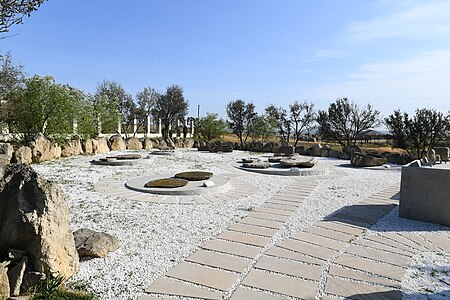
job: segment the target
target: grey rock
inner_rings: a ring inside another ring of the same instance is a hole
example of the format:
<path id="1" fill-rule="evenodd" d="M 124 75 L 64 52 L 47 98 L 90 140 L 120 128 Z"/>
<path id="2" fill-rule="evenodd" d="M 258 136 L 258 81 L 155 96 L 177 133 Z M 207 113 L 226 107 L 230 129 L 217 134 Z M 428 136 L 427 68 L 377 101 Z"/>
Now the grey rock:
<path id="1" fill-rule="evenodd" d="M 81 154 L 82 153 L 83 153 L 82 145 L 80 140 L 69 140 L 71 141 L 67 141 L 66 144 L 62 145 L 61 150 L 61 156 L 64 157 L 76 156 Z"/>
<path id="2" fill-rule="evenodd" d="M 8 272 L 9 283 L 10 285 L 10 295 L 13 296 L 19 296 L 20 294 L 23 277 L 24 276 L 28 261 L 28 257 L 24 256 L 20 261 L 11 267 L 10 268 Z"/>
<path id="3" fill-rule="evenodd" d="M 68 208 L 66 198 L 62 190 L 53 182 L 47 180 L 33 170 L 30 166 L 21 164 L 10 164 L 6 170 L 5 175 L 0 182 L 0 253 L 5 253 L 12 248 L 26 251 L 33 270 L 40 272 L 49 272 L 69 278 L 77 272 L 79 267 L 79 259 L 75 247 L 73 236 L 69 226 Z"/>
<path id="4" fill-rule="evenodd" d="M 340 152 L 336 150 L 333 149 L 329 149 L 328 152 L 328 157 L 339 158 L 340 154 Z"/>
<path id="5" fill-rule="evenodd" d="M 110 147 L 112 151 L 121 150 L 125 150 L 126 148 L 126 144 L 121 135 L 117 134 L 115 135 L 114 135 L 109 139 L 111 146 L 112 147 Z"/>
<path id="6" fill-rule="evenodd" d="M 362 153 L 362 151 L 360 147 L 356 145 L 351 145 L 344 147 L 341 151 L 350 155 L 350 158 L 354 152 L 358 152 Z"/>
<path id="7" fill-rule="evenodd" d="M 305 168 L 310 168 L 314 167 L 317 163 L 317 158 L 316 158 L 294 157 L 296 158 L 286 158 L 281 160 L 280 163 L 283 167 L 287 167 L 292 168 L 292 167 Z"/>
<path id="8" fill-rule="evenodd" d="M 258 161 L 256 162 L 249 163 L 245 163 L 244 162 L 243 167 L 247 168 L 264 169 L 271 167 L 271 164 L 267 162 L 264 162 Z"/>
<path id="9" fill-rule="evenodd" d="M 92 139 L 88 139 L 82 141 L 81 143 L 82 149 L 85 154 L 92 154 L 93 152 L 93 148 Z"/>
<path id="10" fill-rule="evenodd" d="M 13 154 L 14 150 L 13 146 L 9 143 L 5 143 L 0 145 L 0 155 L 6 155 L 10 160 Z"/>
<path id="11" fill-rule="evenodd" d="M 153 149 L 153 143 L 151 139 L 147 138 L 145 138 L 142 143 L 143 144 L 143 148 L 144 150 L 148 150 Z"/>
<path id="12" fill-rule="evenodd" d="M 12 161 L 13 163 L 26 164 L 31 164 L 32 162 L 32 150 L 30 147 L 26 146 L 20 146 L 13 154 Z"/>
<path id="13" fill-rule="evenodd" d="M 119 242 L 116 238 L 109 234 L 102 232 L 97 232 L 86 228 L 82 228 L 74 232 L 74 236 L 75 240 L 76 248 L 80 257 L 97 257 L 99 258 L 104 257 L 110 252 L 117 250 L 120 246 Z"/>
<path id="14" fill-rule="evenodd" d="M 329 155 L 329 149 L 325 148 L 322 148 L 320 151 L 320 156 L 323 157 L 328 157 Z"/>
<path id="15" fill-rule="evenodd" d="M 110 149 L 108 145 L 108 141 L 105 138 L 101 137 L 102 138 L 94 139 L 92 140 L 93 152 L 95 154 L 103 153 L 107 153 L 111 150 Z"/>
<path id="16" fill-rule="evenodd" d="M 372 154 L 368 154 L 359 152 L 354 152 L 351 157 L 351 164 L 355 166 L 362 167 L 367 167 L 380 166 L 386 163 L 388 161 L 387 160 L 384 156 Z"/>
<path id="17" fill-rule="evenodd" d="M 321 154 L 323 147 L 319 144 L 317 144 L 311 147 L 310 148 L 310 155 L 313 156 L 321 156 Z"/>

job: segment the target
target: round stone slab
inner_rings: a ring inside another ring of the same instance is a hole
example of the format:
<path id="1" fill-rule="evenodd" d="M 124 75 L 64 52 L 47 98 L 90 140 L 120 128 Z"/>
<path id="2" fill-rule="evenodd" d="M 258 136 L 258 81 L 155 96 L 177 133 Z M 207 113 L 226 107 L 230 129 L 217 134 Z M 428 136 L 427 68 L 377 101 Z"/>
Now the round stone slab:
<path id="1" fill-rule="evenodd" d="M 179 178 L 163 178 L 161 179 L 151 180 L 144 185 L 145 188 L 177 188 L 182 187 L 187 185 L 188 181 L 188 180 L 183 179 Z"/>
<path id="2" fill-rule="evenodd" d="M 279 163 L 271 164 L 271 167 L 264 169 L 249 168 L 238 165 L 234 166 L 237 168 L 246 171 L 263 174 L 270 175 L 293 176 L 303 176 L 326 175 L 330 173 L 328 166 L 319 164 L 311 168 L 306 169 L 302 168 L 288 168 L 282 167 Z"/>
<path id="3" fill-rule="evenodd" d="M 185 172 L 177 173 L 175 176 L 175 178 L 179 178 L 184 179 L 190 181 L 196 181 L 207 180 L 213 177 L 213 173 L 209 172 L 201 171 L 189 171 Z"/>
<path id="4" fill-rule="evenodd" d="M 204 181 L 188 181 L 187 185 L 182 187 L 176 188 L 149 188 L 143 187 L 147 182 L 158 179 L 169 178 L 173 175 L 170 174 L 163 174 L 165 175 L 146 176 L 133 178 L 127 181 L 124 185 L 129 189 L 134 190 L 139 192 L 156 194 L 165 195 L 199 195 L 213 192 L 217 192 L 227 188 L 229 184 L 229 179 L 223 176 L 215 175 L 211 178 L 207 180 L 213 183 L 213 185 L 209 184 L 204 184 Z"/>
<path id="5" fill-rule="evenodd" d="M 132 165 L 141 160 L 142 159 L 118 159 L 114 157 L 109 157 L 105 159 L 94 160 L 90 160 L 91 164 L 101 165 L 114 166 L 119 166 Z"/>
<path id="6" fill-rule="evenodd" d="M 164 155 L 168 156 L 173 155 L 175 154 L 175 150 L 158 150 L 150 152 L 151 155 Z"/>

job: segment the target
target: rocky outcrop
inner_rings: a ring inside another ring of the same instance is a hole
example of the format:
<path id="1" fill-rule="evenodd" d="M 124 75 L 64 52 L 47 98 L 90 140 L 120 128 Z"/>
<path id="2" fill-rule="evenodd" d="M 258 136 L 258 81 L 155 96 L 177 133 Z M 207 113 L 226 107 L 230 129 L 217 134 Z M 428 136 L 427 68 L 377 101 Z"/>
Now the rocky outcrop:
<path id="1" fill-rule="evenodd" d="M 310 155 L 313 156 L 321 156 L 323 147 L 319 144 L 317 144 L 313 146 L 310 149 Z"/>
<path id="2" fill-rule="evenodd" d="M 148 150 L 153 149 L 153 143 L 151 139 L 147 138 L 146 137 L 143 141 L 143 148 L 144 150 Z"/>
<path id="3" fill-rule="evenodd" d="M 107 153 L 111 150 L 110 149 L 108 146 L 108 141 L 104 138 L 100 137 L 102 138 L 94 139 L 92 140 L 93 152 L 95 154 L 103 153 Z"/>
<path id="4" fill-rule="evenodd" d="M 126 139 L 126 148 L 130 150 L 142 150 L 143 146 L 141 142 L 138 138 L 134 137 L 133 137 Z"/>
<path id="5" fill-rule="evenodd" d="M 93 148 L 92 139 L 89 139 L 89 138 L 82 141 L 81 142 L 82 149 L 85 154 L 92 154 L 93 152 Z"/>
<path id="6" fill-rule="evenodd" d="M 1 263 L 0 264 L 0 299 L 5 299 L 9 298 L 10 294 L 10 290 L 9 279 L 7 273 L 8 269 L 7 267 L 9 263 L 7 262 L 3 262 Z"/>
<path id="7" fill-rule="evenodd" d="M 61 157 L 61 148 L 58 144 L 50 142 L 44 135 L 38 134 L 32 142 L 30 142 L 30 147 L 32 150 L 32 161 L 35 163 L 39 163 L 44 161 L 48 161 L 53 159 Z"/>
<path id="8" fill-rule="evenodd" d="M 12 161 L 13 163 L 26 164 L 31 164 L 32 162 L 32 150 L 30 147 L 26 146 L 22 146 L 16 150 L 13 154 Z"/>
<path id="9" fill-rule="evenodd" d="M 304 168 L 310 168 L 314 167 L 317 163 L 317 158 L 297 157 L 293 157 L 295 158 L 285 158 L 281 160 L 280 159 L 280 163 L 283 167 L 287 167 L 291 168 L 293 167 Z"/>
<path id="10" fill-rule="evenodd" d="M 123 150 L 127 149 L 126 148 L 126 144 L 121 135 L 117 134 L 115 135 L 114 135 L 109 139 L 110 143 L 110 147 L 112 151 Z"/>
<path id="11" fill-rule="evenodd" d="M 66 144 L 62 145 L 61 150 L 61 156 L 63 157 L 67 157 L 79 155 L 82 153 L 83 153 L 82 145 L 80 140 L 69 140 L 71 141 L 67 141 Z"/>
<path id="12" fill-rule="evenodd" d="M 345 147 L 343 147 L 342 152 L 347 154 L 351 157 L 355 151 L 356 152 L 362 153 L 362 151 L 360 147 L 356 145 L 349 145 Z"/>
<path id="13" fill-rule="evenodd" d="M 86 228 L 82 228 L 73 233 L 74 236 L 76 248 L 80 257 L 97 257 L 99 258 L 104 257 L 110 252 L 117 250 L 120 246 L 119 242 L 116 238 L 109 234 L 102 232 L 97 232 Z"/>
<path id="14" fill-rule="evenodd" d="M 5 144 L 0 144 L 0 156 L 5 158 L 3 159 L 6 160 L 10 161 L 13 155 L 14 149 L 12 145 L 8 143 L 3 143 Z"/>
<path id="15" fill-rule="evenodd" d="M 4 176 L 0 181 L 0 256 L 4 257 L 10 248 L 18 249 L 26 252 L 30 263 L 30 267 L 34 272 L 59 274 L 68 279 L 77 272 L 79 267 L 79 260 L 72 233 L 69 226 L 68 208 L 65 195 L 55 183 L 48 181 L 34 171 L 31 167 L 21 164 L 10 164 L 6 170 Z"/>
<path id="16" fill-rule="evenodd" d="M 388 159 L 380 155 L 371 154 L 373 155 L 359 152 L 354 152 L 351 157 L 351 164 L 355 166 L 362 167 L 367 167 L 380 166 L 386 163 Z"/>
<path id="17" fill-rule="evenodd" d="M 266 169 L 272 166 L 271 165 L 271 164 L 267 162 L 257 161 L 250 163 L 243 163 L 243 165 L 242 166 L 246 168 L 261 169 Z"/>

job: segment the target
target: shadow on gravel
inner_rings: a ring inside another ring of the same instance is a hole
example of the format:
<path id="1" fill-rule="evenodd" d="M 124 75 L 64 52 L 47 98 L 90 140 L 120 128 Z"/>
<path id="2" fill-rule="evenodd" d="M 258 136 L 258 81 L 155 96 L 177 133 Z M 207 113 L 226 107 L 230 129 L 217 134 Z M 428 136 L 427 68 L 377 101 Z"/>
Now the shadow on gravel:
<path id="1" fill-rule="evenodd" d="M 415 300 L 427 300 L 431 299 L 436 300 L 444 300 L 449 299 L 450 295 L 450 290 L 446 290 L 440 293 L 436 293 L 424 291 L 424 293 L 410 294 L 405 294 L 400 291 L 396 290 L 381 292 L 368 293 L 364 294 L 355 294 L 350 296 L 344 299 L 363 300 L 399 300 L 403 299 L 410 300 L 414 299 Z"/>

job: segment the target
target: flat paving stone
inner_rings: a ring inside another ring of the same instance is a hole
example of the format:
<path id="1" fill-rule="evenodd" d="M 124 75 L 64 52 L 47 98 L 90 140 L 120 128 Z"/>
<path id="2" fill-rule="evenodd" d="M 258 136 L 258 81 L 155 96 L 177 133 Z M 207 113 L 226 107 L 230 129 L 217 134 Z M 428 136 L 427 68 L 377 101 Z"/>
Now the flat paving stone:
<path id="1" fill-rule="evenodd" d="M 253 269 L 249 273 L 244 279 L 242 283 L 247 286 L 258 288 L 260 289 L 293 297 L 297 297 L 303 299 L 315 299 L 317 287 L 317 283 L 302 280 L 271 273 L 269 273 Z"/>
<path id="2" fill-rule="evenodd" d="M 337 231 L 329 229 L 316 226 L 312 226 L 307 229 L 307 232 L 318 235 L 330 238 L 331 239 L 337 240 L 342 242 L 349 243 L 355 236 L 350 234 L 344 233 Z"/>
<path id="3" fill-rule="evenodd" d="M 337 213 L 332 214 L 332 217 L 339 218 L 347 220 L 353 221 L 353 222 L 349 222 L 350 224 L 354 222 L 360 223 L 365 226 L 370 225 L 368 226 L 375 224 L 378 220 L 378 218 L 374 218 L 362 217 L 355 214 L 341 212 L 337 212 Z"/>
<path id="4" fill-rule="evenodd" d="M 344 248 L 347 244 L 342 242 L 327 238 L 310 233 L 301 231 L 292 236 L 294 239 L 302 241 L 329 248 L 336 250 L 340 250 Z"/>
<path id="5" fill-rule="evenodd" d="M 258 226 L 270 228 L 275 229 L 279 229 L 284 226 L 284 223 L 276 221 L 250 217 L 246 217 L 242 219 L 238 222 L 240 223 Z"/>
<path id="6" fill-rule="evenodd" d="M 345 267 L 347 267 L 371 273 L 389 278 L 394 280 L 401 281 L 403 278 L 405 271 L 404 269 L 381 263 L 372 261 L 368 259 L 343 254 L 336 259 L 334 263 L 342 265 Z"/>
<path id="7" fill-rule="evenodd" d="M 209 290 L 198 287 L 193 286 L 186 283 L 166 278 L 160 278 L 151 284 L 151 286 L 145 289 L 145 292 L 149 293 L 171 295 L 185 297 L 190 297 L 203 299 L 214 300 L 218 300 L 222 299 L 222 294 L 218 292 L 214 292 Z"/>
<path id="8" fill-rule="evenodd" d="M 279 196 L 275 196 L 271 198 L 270 201 L 278 201 L 286 203 L 290 203 L 291 205 L 295 205 L 299 206 L 304 202 L 305 198 L 298 199 L 300 198 L 292 199 L 287 199 Z"/>
<path id="9" fill-rule="evenodd" d="M 261 250 L 261 248 L 228 241 L 223 240 L 215 239 L 202 246 L 203 249 L 206 249 L 235 255 L 253 259 L 253 258 L 257 256 Z"/>
<path id="10" fill-rule="evenodd" d="M 391 264 L 401 267 L 407 267 L 411 261 L 411 258 L 396 254 L 392 253 L 388 254 L 385 252 L 378 250 L 368 248 L 357 245 L 350 246 L 345 252 L 355 255 Z"/>
<path id="11" fill-rule="evenodd" d="M 450 252 L 450 239 L 438 236 L 432 235 L 423 235 L 426 239 L 434 244 L 444 251 L 446 252 Z"/>
<path id="12" fill-rule="evenodd" d="M 258 261 L 254 267 L 265 270 L 284 274 L 299 277 L 317 281 L 319 281 L 321 276 L 322 270 L 320 266 L 305 264 L 307 263 L 294 262 L 283 259 L 270 256 L 262 256 Z"/>
<path id="13" fill-rule="evenodd" d="M 288 211 L 283 209 L 278 209 L 262 207 L 258 207 L 254 210 L 257 212 L 259 212 L 271 214 L 285 216 L 289 217 L 292 215 L 292 211 Z"/>
<path id="14" fill-rule="evenodd" d="M 286 239 L 288 240 L 284 240 L 277 244 L 277 246 L 298 252 L 302 253 L 325 260 L 327 260 L 333 256 L 336 252 L 336 251 L 328 249 L 318 246 L 291 239 Z"/>
<path id="15" fill-rule="evenodd" d="M 285 258 L 293 260 L 307 263 L 312 264 L 321 265 L 326 262 L 324 260 L 313 257 L 308 256 L 301 253 L 285 249 L 280 247 L 274 246 L 265 252 L 266 255 L 270 255 L 272 256 Z"/>
<path id="16" fill-rule="evenodd" d="M 416 249 L 413 249 L 410 247 L 404 245 L 393 240 L 387 238 L 380 235 L 375 235 L 377 234 L 373 235 L 369 235 L 366 237 L 365 238 L 372 241 L 386 245 L 390 246 L 394 248 L 400 249 L 407 252 L 414 254 L 415 254 L 420 251 Z"/>
<path id="17" fill-rule="evenodd" d="M 140 296 L 139 296 L 137 300 L 170 300 L 174 298 L 161 297 L 158 297 L 146 295 L 142 295 Z"/>
<path id="18" fill-rule="evenodd" d="M 418 234 L 412 233 L 408 233 L 402 232 L 401 235 L 419 244 L 426 249 L 430 251 L 440 251 L 441 249 L 434 244 L 422 237 L 423 236 Z"/>
<path id="19" fill-rule="evenodd" d="M 390 253 L 394 253 L 410 257 L 414 256 L 414 254 L 408 251 L 405 251 L 401 249 L 387 245 L 376 242 L 371 240 L 363 239 L 358 241 L 357 240 L 356 244 L 359 245 L 366 247 L 373 248 L 379 250 L 385 251 L 386 255 L 389 255 Z"/>
<path id="20" fill-rule="evenodd" d="M 289 216 L 287 216 L 263 212 L 257 209 L 249 214 L 248 213 L 248 217 L 258 218 L 268 220 L 280 222 L 284 223 L 285 222 L 291 217 Z"/>
<path id="21" fill-rule="evenodd" d="M 230 230 L 241 232 L 254 234 L 263 236 L 267 237 L 271 237 L 275 235 L 278 230 L 264 227 L 250 225 L 237 223 L 232 225 L 227 229 Z"/>
<path id="22" fill-rule="evenodd" d="M 356 226 L 367 229 L 371 227 L 373 224 L 366 223 L 355 220 L 355 218 L 352 219 L 352 218 L 346 216 L 334 214 L 334 215 L 326 217 L 325 220 L 330 221 L 339 222 L 345 224 L 351 225 L 352 226 Z"/>
<path id="23" fill-rule="evenodd" d="M 218 236 L 218 238 L 226 240 L 233 241 L 245 244 L 247 244 L 259 247 L 263 247 L 267 245 L 269 243 L 271 239 L 269 238 L 256 235 L 243 233 L 240 232 L 230 231 L 227 230 Z"/>
<path id="24" fill-rule="evenodd" d="M 329 278 L 325 289 L 325 293 L 346 297 L 357 300 L 402 300 L 402 292 L 388 287 L 383 287 L 359 283 L 347 280 L 337 279 L 339 278 Z"/>
<path id="25" fill-rule="evenodd" d="M 200 264 L 232 271 L 240 273 L 244 271 L 247 268 L 251 261 L 250 259 L 222 254 L 222 253 L 208 251 L 200 249 L 186 259 L 188 261 Z"/>
<path id="26" fill-rule="evenodd" d="M 402 235 L 391 232 L 385 232 L 382 234 L 384 238 L 385 237 L 390 239 L 396 242 L 414 249 L 417 251 L 424 251 L 427 249 L 426 248 L 420 245 L 419 245 L 403 236 Z"/>
<path id="27" fill-rule="evenodd" d="M 288 298 L 276 296 L 270 294 L 255 290 L 239 287 L 233 294 L 230 300 L 287 300 Z"/>
<path id="28" fill-rule="evenodd" d="M 314 224 L 317 226 L 333 230 L 338 231 L 349 234 L 358 236 L 366 230 L 366 228 L 360 227 L 356 227 L 345 223 L 333 221 L 321 221 Z"/>
<path id="29" fill-rule="evenodd" d="M 239 277 L 239 275 L 230 273 L 223 271 L 195 265 L 183 262 L 182 262 L 166 273 L 166 277 L 167 276 L 190 282 L 197 284 L 224 291 L 228 290 Z"/>
<path id="30" fill-rule="evenodd" d="M 386 278 L 376 276 L 372 275 L 359 271 L 342 267 L 342 266 L 334 264 L 330 266 L 329 274 L 342 277 L 349 278 L 355 280 L 368 282 L 390 286 L 396 288 L 400 288 L 400 283 L 397 281 L 393 281 Z"/>
<path id="31" fill-rule="evenodd" d="M 266 201 L 260 208 L 277 209 L 286 211 L 291 213 L 291 214 L 295 211 L 296 211 L 298 207 L 294 206 L 290 206 L 277 204 L 270 203 Z"/>
<path id="32" fill-rule="evenodd" d="M 269 199 L 265 201 L 265 204 L 272 204 L 281 205 L 289 207 L 293 209 L 297 209 L 300 205 L 300 203 L 287 201 L 281 200 L 279 200 Z"/>

